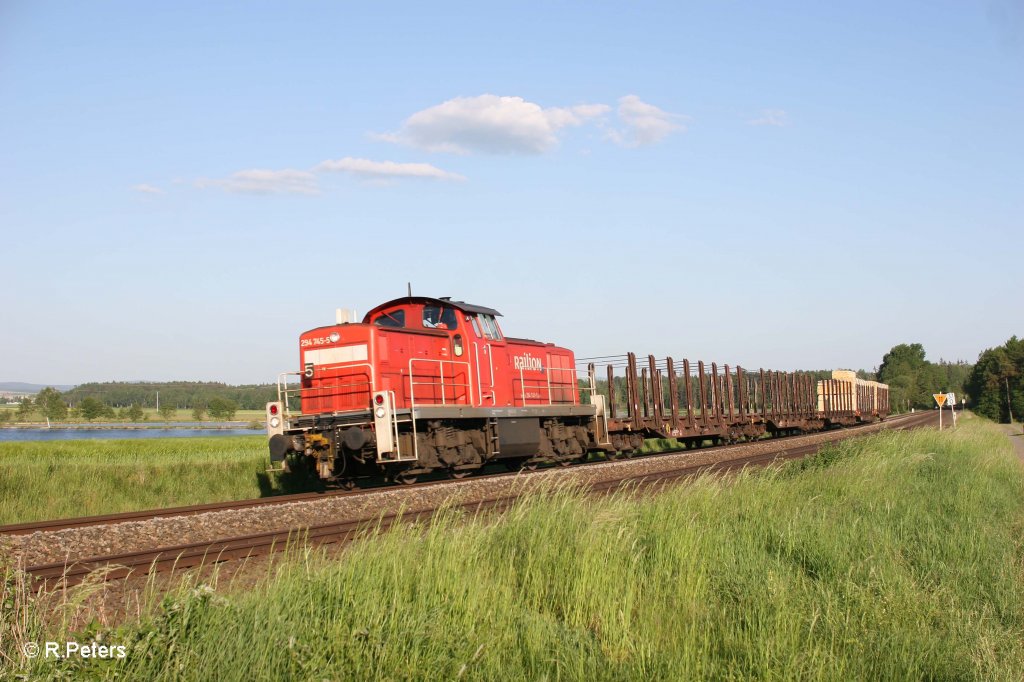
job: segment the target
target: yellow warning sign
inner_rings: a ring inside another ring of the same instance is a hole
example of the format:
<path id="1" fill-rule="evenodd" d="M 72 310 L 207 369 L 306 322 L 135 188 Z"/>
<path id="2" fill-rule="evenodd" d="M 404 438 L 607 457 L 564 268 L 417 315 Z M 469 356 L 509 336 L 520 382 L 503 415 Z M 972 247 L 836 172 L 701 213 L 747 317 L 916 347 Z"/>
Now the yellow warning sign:
<path id="1" fill-rule="evenodd" d="M 945 404 L 947 398 L 947 394 L 943 393 L 938 394 L 933 394 L 933 397 L 940 408 Z"/>

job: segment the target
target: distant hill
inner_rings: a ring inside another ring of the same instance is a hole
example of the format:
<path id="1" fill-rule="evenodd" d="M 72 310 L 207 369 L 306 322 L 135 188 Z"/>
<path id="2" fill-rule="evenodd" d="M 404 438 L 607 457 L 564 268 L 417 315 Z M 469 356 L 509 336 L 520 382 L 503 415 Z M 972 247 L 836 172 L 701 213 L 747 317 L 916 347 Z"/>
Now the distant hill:
<path id="1" fill-rule="evenodd" d="M 178 408 L 190 409 L 198 405 L 207 406 L 213 398 L 231 399 L 242 409 L 264 409 L 266 403 L 277 399 L 277 384 L 249 385 L 229 385 L 217 382 L 121 382 L 95 383 L 80 384 L 64 393 L 64 399 L 74 406 L 86 397 L 93 397 L 108 405 L 119 407 L 134 405 L 151 408 L 156 406 L 156 396 L 159 391 L 160 405 L 172 405 Z"/>
<path id="2" fill-rule="evenodd" d="M 21 382 L 0 382 L 0 392 L 36 394 L 44 388 L 51 386 L 61 391 L 68 391 L 75 387 L 75 385 L 62 385 L 36 384 Z"/>

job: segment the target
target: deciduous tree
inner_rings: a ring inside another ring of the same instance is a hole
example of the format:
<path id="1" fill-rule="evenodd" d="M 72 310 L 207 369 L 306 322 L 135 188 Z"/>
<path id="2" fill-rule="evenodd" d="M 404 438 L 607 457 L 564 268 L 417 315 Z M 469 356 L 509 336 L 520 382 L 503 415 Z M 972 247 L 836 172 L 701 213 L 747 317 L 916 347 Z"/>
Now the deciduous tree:
<path id="1" fill-rule="evenodd" d="M 38 410 L 44 418 L 51 420 L 57 420 L 66 419 L 68 411 L 67 406 L 61 394 L 57 389 L 50 387 L 46 387 L 36 395 L 36 405 Z"/>
<path id="2" fill-rule="evenodd" d="M 110 407 L 105 405 L 99 400 L 91 396 L 87 396 L 81 400 L 78 408 L 84 420 L 91 421 L 105 414 L 105 408 Z"/>
<path id="3" fill-rule="evenodd" d="M 17 421 L 27 421 L 35 410 L 35 406 L 31 397 L 26 396 L 22 398 L 17 411 Z"/>
<path id="4" fill-rule="evenodd" d="M 211 400 L 209 404 L 209 412 L 211 417 L 215 419 L 228 420 L 232 419 L 235 415 L 238 409 L 238 405 L 233 400 L 217 397 Z"/>
<path id="5" fill-rule="evenodd" d="M 971 398 L 973 409 L 978 413 L 997 421 L 1010 421 L 1011 417 L 1020 420 L 1024 414 L 1024 341 L 1013 336 L 1002 346 L 988 349 L 981 353 L 974 367 L 966 386 Z"/>
<path id="6" fill-rule="evenodd" d="M 952 392 L 963 394 L 964 382 L 971 370 L 971 365 L 959 360 L 954 363 L 941 360 L 937 363 L 929 362 L 925 356 L 925 350 L 920 343 L 895 345 L 884 357 L 877 373 L 878 380 L 890 386 L 890 403 L 896 410 L 904 410 L 912 407 L 926 409 L 934 406 L 933 394 Z"/>

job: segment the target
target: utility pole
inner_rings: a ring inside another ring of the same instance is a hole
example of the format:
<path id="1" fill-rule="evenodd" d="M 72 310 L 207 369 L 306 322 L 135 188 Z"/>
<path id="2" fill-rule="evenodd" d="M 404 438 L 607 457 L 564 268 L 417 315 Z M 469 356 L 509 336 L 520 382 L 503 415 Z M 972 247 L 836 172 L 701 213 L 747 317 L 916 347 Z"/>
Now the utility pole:
<path id="1" fill-rule="evenodd" d="M 159 399 L 159 392 L 157 389 L 156 394 L 156 410 L 158 413 L 160 408 Z"/>

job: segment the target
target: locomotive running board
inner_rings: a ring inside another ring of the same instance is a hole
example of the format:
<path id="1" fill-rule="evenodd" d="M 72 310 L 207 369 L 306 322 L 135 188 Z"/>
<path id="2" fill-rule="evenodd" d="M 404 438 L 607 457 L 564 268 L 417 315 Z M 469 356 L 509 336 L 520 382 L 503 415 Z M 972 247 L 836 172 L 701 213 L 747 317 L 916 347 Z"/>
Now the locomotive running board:
<path id="1" fill-rule="evenodd" d="M 406 409 L 396 410 L 395 415 L 407 416 L 411 413 L 414 419 L 445 419 L 468 418 L 484 419 L 491 418 L 518 418 L 559 416 L 594 417 L 598 413 L 594 404 L 567 404 L 565 405 L 544 405 L 521 407 L 472 407 L 464 405 L 432 406 L 417 406 L 412 410 Z"/>

